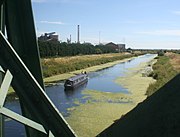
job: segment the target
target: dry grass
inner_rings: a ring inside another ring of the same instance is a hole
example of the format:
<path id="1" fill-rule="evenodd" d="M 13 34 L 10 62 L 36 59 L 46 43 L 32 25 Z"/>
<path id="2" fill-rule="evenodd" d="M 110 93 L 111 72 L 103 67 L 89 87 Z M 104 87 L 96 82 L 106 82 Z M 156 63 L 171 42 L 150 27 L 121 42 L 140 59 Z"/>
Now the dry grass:
<path id="1" fill-rule="evenodd" d="M 170 58 L 170 62 L 174 69 L 178 72 L 180 72 L 180 54 L 170 53 L 166 53 L 166 55 Z"/>
<path id="2" fill-rule="evenodd" d="M 116 57 L 120 56 L 127 55 L 127 53 L 117 54 L 118 53 L 114 53 L 110 54 L 101 54 L 95 55 L 97 54 L 93 55 L 87 55 L 77 56 L 65 57 L 51 58 L 46 58 L 42 60 L 46 63 L 53 62 L 51 61 L 58 63 L 67 63 L 76 61 L 81 60 L 85 60 L 83 61 L 89 60 L 103 58 L 107 58 Z"/>
<path id="3" fill-rule="evenodd" d="M 47 85 L 51 84 L 49 85 L 53 84 L 52 85 L 58 82 L 59 81 L 67 79 L 75 75 L 76 74 L 78 74 L 82 72 L 82 71 L 86 71 L 87 73 L 96 71 L 106 68 L 113 66 L 122 62 L 125 62 L 133 58 L 127 58 L 129 59 L 125 59 L 111 62 L 104 64 L 94 66 L 90 67 L 89 67 L 85 69 L 78 70 L 66 73 L 53 76 L 45 78 L 44 79 L 45 84 Z"/>
<path id="4" fill-rule="evenodd" d="M 135 56 L 135 55 L 128 54 L 122 53 L 113 53 L 115 54 L 110 54 L 92 55 L 87 55 L 77 56 L 67 57 L 53 58 L 41 59 L 41 62 L 43 70 L 43 75 L 44 77 L 48 77 L 52 76 L 69 72 L 86 68 L 97 65 L 103 64 L 114 61 L 119 60 L 130 57 Z"/>

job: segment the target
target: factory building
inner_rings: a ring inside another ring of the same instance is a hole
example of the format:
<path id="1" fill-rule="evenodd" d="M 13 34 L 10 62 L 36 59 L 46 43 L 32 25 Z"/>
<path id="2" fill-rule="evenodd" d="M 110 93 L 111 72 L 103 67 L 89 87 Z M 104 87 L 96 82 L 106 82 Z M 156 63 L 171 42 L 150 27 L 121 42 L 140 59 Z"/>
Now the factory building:
<path id="1" fill-rule="evenodd" d="M 52 33 L 44 33 L 44 35 L 42 34 L 39 38 L 38 36 L 38 40 L 43 41 L 58 41 L 59 39 L 59 35 L 54 32 L 50 32 Z"/>
<path id="2" fill-rule="evenodd" d="M 111 47 L 118 52 L 125 52 L 126 48 L 125 49 L 125 44 L 116 44 L 112 42 L 108 43 L 104 46 L 108 46 Z"/>
<path id="3" fill-rule="evenodd" d="M 125 52 L 126 51 L 125 44 L 117 44 L 119 52 Z"/>

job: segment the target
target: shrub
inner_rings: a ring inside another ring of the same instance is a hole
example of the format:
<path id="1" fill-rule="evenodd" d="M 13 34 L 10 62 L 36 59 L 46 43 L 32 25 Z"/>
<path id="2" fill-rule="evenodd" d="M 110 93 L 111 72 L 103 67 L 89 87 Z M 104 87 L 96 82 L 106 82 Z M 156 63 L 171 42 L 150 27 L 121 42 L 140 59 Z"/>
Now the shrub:
<path id="1" fill-rule="evenodd" d="M 178 73 L 175 71 L 170 63 L 169 58 L 166 56 L 159 56 L 158 60 L 153 66 L 153 74 L 151 74 L 153 78 L 157 80 L 155 83 L 149 85 L 149 86 L 146 92 L 146 95 L 149 96 L 151 95 L 164 85 Z"/>
<path id="2" fill-rule="evenodd" d="M 164 56 L 164 51 L 160 50 L 162 51 L 158 51 L 158 56 Z"/>

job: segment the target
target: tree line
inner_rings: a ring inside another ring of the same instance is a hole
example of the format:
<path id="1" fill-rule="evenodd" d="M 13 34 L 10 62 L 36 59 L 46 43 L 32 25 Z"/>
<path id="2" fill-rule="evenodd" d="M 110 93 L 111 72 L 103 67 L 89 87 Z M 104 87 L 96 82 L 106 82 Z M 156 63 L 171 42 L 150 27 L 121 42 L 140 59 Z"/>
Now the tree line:
<path id="1" fill-rule="evenodd" d="M 38 41 L 39 49 L 41 58 L 42 57 L 46 57 L 63 56 L 71 56 L 80 55 L 97 54 L 109 53 L 113 53 L 118 52 L 112 47 L 111 47 L 103 45 L 95 45 L 95 46 L 89 43 L 79 44 L 81 43 L 69 43 L 63 42 L 61 43 L 57 41 Z"/>

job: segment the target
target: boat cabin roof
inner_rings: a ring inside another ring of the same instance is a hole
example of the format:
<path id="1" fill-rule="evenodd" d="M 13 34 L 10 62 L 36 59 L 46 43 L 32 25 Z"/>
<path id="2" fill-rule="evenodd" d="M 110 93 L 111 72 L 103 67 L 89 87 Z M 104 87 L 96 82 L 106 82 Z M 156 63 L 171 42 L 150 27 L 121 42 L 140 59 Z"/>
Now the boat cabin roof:
<path id="1" fill-rule="evenodd" d="M 68 79 L 70 81 L 74 81 L 87 75 L 84 74 L 79 74 L 75 76 Z"/>

